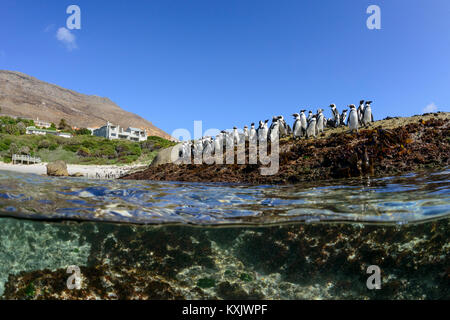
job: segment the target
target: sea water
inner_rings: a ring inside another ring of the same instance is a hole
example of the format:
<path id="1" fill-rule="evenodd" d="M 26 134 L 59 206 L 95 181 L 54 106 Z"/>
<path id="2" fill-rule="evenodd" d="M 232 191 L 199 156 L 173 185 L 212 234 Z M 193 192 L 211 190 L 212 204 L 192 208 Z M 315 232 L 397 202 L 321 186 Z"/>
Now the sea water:
<path id="1" fill-rule="evenodd" d="M 450 173 L 449 169 L 436 172 L 425 172 L 385 178 L 363 178 L 284 186 L 114 180 L 91 180 L 80 178 L 58 178 L 0 171 L 0 298 L 9 299 L 285 299 L 449 299 L 450 269 L 449 257 Z M 70 287 L 71 267 L 79 268 L 79 289 Z M 370 285 L 374 265 L 380 272 L 380 289 Z"/>

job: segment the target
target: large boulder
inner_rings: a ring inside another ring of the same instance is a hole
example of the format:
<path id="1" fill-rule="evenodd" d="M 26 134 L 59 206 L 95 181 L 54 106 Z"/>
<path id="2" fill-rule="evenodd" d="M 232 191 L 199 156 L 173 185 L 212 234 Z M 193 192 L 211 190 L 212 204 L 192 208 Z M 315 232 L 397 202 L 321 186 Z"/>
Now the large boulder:
<path id="1" fill-rule="evenodd" d="M 172 163 L 176 163 L 180 161 L 180 153 L 182 145 L 183 144 L 178 144 L 172 147 L 166 148 L 158 152 L 158 153 L 152 162 L 150 166 L 157 166 L 163 164 Z"/>
<path id="2" fill-rule="evenodd" d="M 61 160 L 58 160 L 47 164 L 47 175 L 52 176 L 69 176 L 66 163 L 65 162 Z"/>

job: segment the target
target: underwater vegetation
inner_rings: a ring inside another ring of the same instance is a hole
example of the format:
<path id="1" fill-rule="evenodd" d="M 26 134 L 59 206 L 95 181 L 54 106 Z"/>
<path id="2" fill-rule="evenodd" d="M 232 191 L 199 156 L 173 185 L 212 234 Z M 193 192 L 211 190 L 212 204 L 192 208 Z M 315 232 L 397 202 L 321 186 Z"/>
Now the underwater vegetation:
<path id="1" fill-rule="evenodd" d="M 26 237 L 35 237 L 35 255 L 39 256 L 41 241 L 50 241 L 44 236 L 47 232 L 58 235 L 61 251 L 53 254 L 59 258 L 45 268 L 26 270 L 9 274 L 4 286 L 3 299 L 450 299 L 450 267 L 448 262 L 450 227 L 450 218 L 421 224 L 390 226 L 355 224 L 299 224 L 264 227 L 205 228 L 184 226 L 141 226 L 86 222 L 82 223 L 47 223 L 35 221 L 14 221 L 8 224 L 1 223 L 5 218 L 0 221 L 1 232 L 17 232 L 27 229 Z M 66 282 L 69 275 L 63 265 L 72 265 L 76 259 L 73 246 L 63 244 L 78 243 L 88 255 L 84 263 L 80 265 L 82 280 L 81 289 L 67 289 Z M 381 268 L 382 290 L 369 290 L 366 286 L 367 275 L 366 270 L 369 265 L 377 265 Z M 2 262 L 14 264 L 14 259 L 7 260 L 4 255 Z M 26 244 L 30 238 L 16 239 Z"/>

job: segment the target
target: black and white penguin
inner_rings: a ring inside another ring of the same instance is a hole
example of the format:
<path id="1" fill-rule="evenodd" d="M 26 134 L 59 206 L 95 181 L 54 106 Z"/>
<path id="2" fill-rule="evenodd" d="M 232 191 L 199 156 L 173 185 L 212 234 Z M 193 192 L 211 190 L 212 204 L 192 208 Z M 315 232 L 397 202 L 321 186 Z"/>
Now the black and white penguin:
<path id="1" fill-rule="evenodd" d="M 278 116 L 278 120 L 280 127 L 280 136 L 283 137 L 290 136 L 290 135 L 292 131 L 291 127 L 286 122 L 283 116 L 281 115 L 282 116 Z"/>
<path id="2" fill-rule="evenodd" d="M 267 141 L 268 133 L 268 121 L 269 121 L 268 119 L 264 121 L 265 122 L 261 121 L 259 123 L 259 128 L 257 129 L 258 139 L 260 141 Z"/>
<path id="3" fill-rule="evenodd" d="M 273 142 L 279 139 L 280 135 L 280 123 L 278 120 L 280 118 L 276 117 L 277 120 L 275 122 L 272 122 L 269 132 L 270 141 Z"/>
<path id="4" fill-rule="evenodd" d="M 310 123 L 308 122 L 312 119 L 313 115 L 312 111 L 309 111 L 307 119 L 307 123 Z"/>
<path id="5" fill-rule="evenodd" d="M 293 132 L 293 138 L 295 139 L 299 139 L 301 136 L 302 138 L 302 127 L 300 115 L 301 114 L 295 113 L 291 115 L 294 117 Z"/>
<path id="6" fill-rule="evenodd" d="M 237 129 L 238 128 L 234 126 L 233 129 L 233 140 L 236 145 L 238 145 L 242 143 L 241 135 L 239 133 Z"/>
<path id="7" fill-rule="evenodd" d="M 319 109 L 317 110 L 316 121 L 316 133 L 318 134 L 324 131 L 324 120 L 323 109 Z"/>
<path id="8" fill-rule="evenodd" d="M 348 110 L 346 109 L 344 110 L 343 110 L 341 115 L 340 118 L 340 123 L 342 126 L 346 126 L 345 125 L 347 118 L 347 112 Z"/>
<path id="9" fill-rule="evenodd" d="M 359 123 L 358 113 L 355 105 L 352 104 L 348 107 L 350 108 L 350 112 L 348 117 L 348 121 L 347 124 L 351 133 L 354 129 L 358 133 Z"/>
<path id="10" fill-rule="evenodd" d="M 217 134 L 214 140 L 214 152 L 215 154 L 222 153 L 223 151 L 223 143 L 224 139 L 223 137 L 223 133 Z"/>
<path id="11" fill-rule="evenodd" d="M 256 144 L 257 142 L 257 132 L 255 128 L 255 124 L 253 123 L 251 123 L 251 127 L 249 133 L 249 142 L 252 144 Z"/>
<path id="12" fill-rule="evenodd" d="M 306 133 L 306 138 L 308 138 L 312 136 L 316 137 L 316 117 L 314 114 L 308 123 L 308 125 Z"/>
<path id="13" fill-rule="evenodd" d="M 359 122 L 360 125 L 362 125 L 362 117 L 364 109 L 364 100 L 360 100 L 360 102 L 359 106 L 357 110 Z"/>
<path id="14" fill-rule="evenodd" d="M 371 109 L 371 105 L 372 101 L 367 101 L 365 105 L 364 110 L 362 117 L 362 124 L 365 126 L 371 125 L 369 124 L 374 121 L 373 118 L 372 110 Z"/>
<path id="15" fill-rule="evenodd" d="M 330 106 L 332 113 L 333 118 L 332 118 L 334 122 L 334 127 L 338 127 L 340 123 L 340 116 L 335 104 L 331 104 Z"/>
<path id="16" fill-rule="evenodd" d="M 301 130 L 302 135 L 300 136 L 305 136 L 306 134 L 307 126 L 308 124 L 306 116 L 304 112 L 307 110 L 301 110 L 300 112 Z"/>
<path id="17" fill-rule="evenodd" d="M 244 126 L 243 135 L 244 141 L 248 141 L 249 137 L 249 135 L 248 126 L 246 125 Z"/>
<path id="18" fill-rule="evenodd" d="M 277 128 L 279 128 L 278 123 L 279 125 L 279 116 L 273 116 L 271 126 L 270 124 L 269 131 L 269 136 L 277 124 Z"/>

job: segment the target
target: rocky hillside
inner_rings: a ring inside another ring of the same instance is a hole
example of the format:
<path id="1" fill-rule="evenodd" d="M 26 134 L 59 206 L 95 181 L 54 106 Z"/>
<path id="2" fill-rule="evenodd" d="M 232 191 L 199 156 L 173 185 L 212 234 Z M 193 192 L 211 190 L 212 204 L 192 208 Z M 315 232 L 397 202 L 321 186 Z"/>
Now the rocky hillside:
<path id="1" fill-rule="evenodd" d="M 123 127 L 129 127 L 146 128 L 149 135 L 159 136 L 165 138 L 170 138 L 170 135 L 155 126 L 150 122 L 137 115 L 124 110 L 107 98 L 90 95 L 86 95 L 51 84 L 39 80 L 35 78 L 19 72 L 0 70 L 0 106 L 2 114 L 17 116 L 36 119 L 38 116 L 40 120 L 51 122 L 58 124 L 61 119 L 66 119 L 69 124 L 81 127 L 96 127 L 104 125 L 107 120 Z"/>

